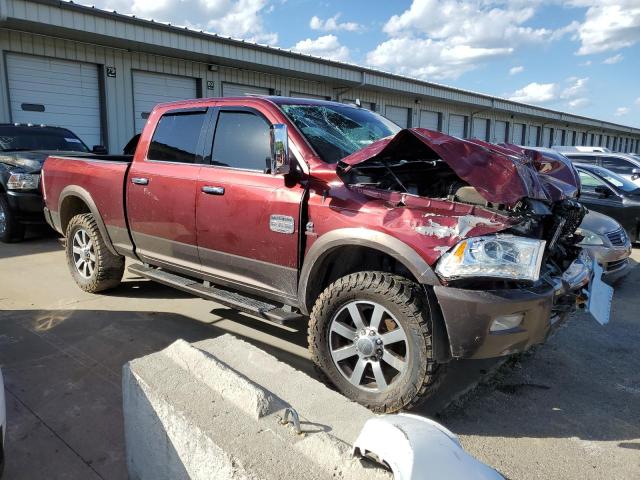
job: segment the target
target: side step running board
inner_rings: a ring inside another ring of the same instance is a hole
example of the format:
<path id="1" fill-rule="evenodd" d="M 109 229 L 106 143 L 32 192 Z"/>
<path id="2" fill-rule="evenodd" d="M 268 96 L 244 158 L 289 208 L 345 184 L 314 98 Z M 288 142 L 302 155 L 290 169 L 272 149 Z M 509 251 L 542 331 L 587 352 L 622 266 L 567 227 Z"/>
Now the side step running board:
<path id="1" fill-rule="evenodd" d="M 138 264 L 133 264 L 127 269 L 131 272 L 151 280 L 192 294 L 205 299 L 210 300 L 246 313 L 259 316 L 269 321 L 282 325 L 291 326 L 305 318 L 300 314 L 286 311 L 275 305 L 245 296 L 239 293 L 211 286 L 207 287 L 201 282 L 159 269 Z"/>

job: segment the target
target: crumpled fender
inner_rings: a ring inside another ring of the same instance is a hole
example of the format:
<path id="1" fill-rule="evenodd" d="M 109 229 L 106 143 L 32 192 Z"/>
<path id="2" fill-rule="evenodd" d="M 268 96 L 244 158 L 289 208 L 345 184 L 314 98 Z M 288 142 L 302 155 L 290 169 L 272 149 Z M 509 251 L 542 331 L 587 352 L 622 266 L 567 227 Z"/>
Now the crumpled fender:
<path id="1" fill-rule="evenodd" d="M 577 196 L 579 185 L 577 174 L 570 162 L 561 158 L 551 158 L 540 152 L 531 151 L 512 145 L 496 145 L 478 140 L 464 140 L 443 133 L 420 128 L 402 129 L 393 137 L 382 139 L 342 159 L 338 165 L 338 172 L 348 172 L 352 167 L 377 157 L 389 157 L 402 158 L 402 154 L 413 152 L 426 146 L 439 156 L 463 180 L 475 188 L 487 201 L 512 206 L 525 197 L 547 201 L 556 201 Z"/>
<path id="2" fill-rule="evenodd" d="M 465 452 L 456 436 L 442 425 L 429 419 L 415 415 L 401 413 L 399 414 L 378 416 L 367 421 L 354 444 L 354 456 L 365 456 L 371 452 L 381 461 L 387 464 L 393 472 L 395 480 L 503 480 L 502 476 L 495 470 Z"/>

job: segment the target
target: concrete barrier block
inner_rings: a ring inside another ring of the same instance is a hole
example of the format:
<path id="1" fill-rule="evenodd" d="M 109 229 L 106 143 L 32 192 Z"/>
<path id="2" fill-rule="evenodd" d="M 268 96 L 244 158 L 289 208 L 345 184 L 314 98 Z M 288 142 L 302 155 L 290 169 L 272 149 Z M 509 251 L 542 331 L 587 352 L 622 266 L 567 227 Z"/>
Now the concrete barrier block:
<path id="1" fill-rule="evenodd" d="M 351 456 L 352 445 L 365 421 L 374 415 L 366 409 L 350 401 L 311 378 L 247 343 L 228 335 L 190 345 L 180 340 L 164 350 L 128 363 L 123 371 L 123 393 L 127 460 L 130 478 L 134 480 L 191 479 L 250 479 L 279 480 L 283 478 L 308 479 L 390 479 L 390 473 L 370 463 L 363 463 Z M 296 434 L 291 426 L 285 426 L 280 423 L 286 405 L 291 405 L 299 414 L 303 435 Z"/>

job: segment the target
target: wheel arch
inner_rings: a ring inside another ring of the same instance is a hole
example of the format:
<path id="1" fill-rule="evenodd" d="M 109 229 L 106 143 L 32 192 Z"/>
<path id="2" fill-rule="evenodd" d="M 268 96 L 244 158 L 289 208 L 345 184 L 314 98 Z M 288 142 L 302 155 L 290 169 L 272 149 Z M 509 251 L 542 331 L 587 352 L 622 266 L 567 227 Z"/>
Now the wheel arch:
<path id="1" fill-rule="evenodd" d="M 76 215 L 84 213 L 91 213 L 95 220 L 101 235 L 108 250 L 115 255 L 119 255 L 112 243 L 105 225 L 97 207 L 89 192 L 80 186 L 75 185 L 71 185 L 64 188 L 59 196 L 58 207 L 58 221 L 60 229 L 60 233 L 65 234 L 67 226 L 70 220 Z"/>
<path id="2" fill-rule="evenodd" d="M 396 238 L 382 232 L 361 228 L 346 228 L 334 230 L 323 235 L 315 241 L 305 257 L 300 276 L 298 295 L 301 308 L 307 315 L 311 310 L 314 302 L 317 297 L 327 285 L 326 275 L 335 260 L 341 256 L 351 254 L 355 251 L 364 252 L 368 251 L 393 260 L 403 267 L 417 283 L 429 285 L 440 285 L 440 281 L 426 261 L 421 257 L 408 245 Z M 353 273 L 359 270 L 352 270 L 344 274 Z"/>

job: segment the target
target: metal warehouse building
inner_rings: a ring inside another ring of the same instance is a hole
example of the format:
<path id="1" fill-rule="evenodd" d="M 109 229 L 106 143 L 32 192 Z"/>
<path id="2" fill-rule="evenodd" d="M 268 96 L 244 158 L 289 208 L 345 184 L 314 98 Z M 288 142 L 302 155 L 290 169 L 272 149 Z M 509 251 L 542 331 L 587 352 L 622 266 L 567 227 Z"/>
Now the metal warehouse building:
<path id="1" fill-rule="evenodd" d="M 362 106 L 380 112 L 402 126 L 417 126 L 440 130 L 459 137 L 475 137 L 490 141 L 546 146 L 561 144 L 606 146 L 614 150 L 640 152 L 640 129 L 523 104 L 369 69 L 227 38 L 67 2 L 48 0 L 0 0 L 0 122 L 12 122 L 59 125 L 71 128 L 89 145 L 105 144 L 112 153 L 118 153 L 134 133 L 141 131 L 152 108 L 157 103 L 187 98 L 252 94 L 268 94 L 329 99 L 345 102 L 361 101 Z"/>

